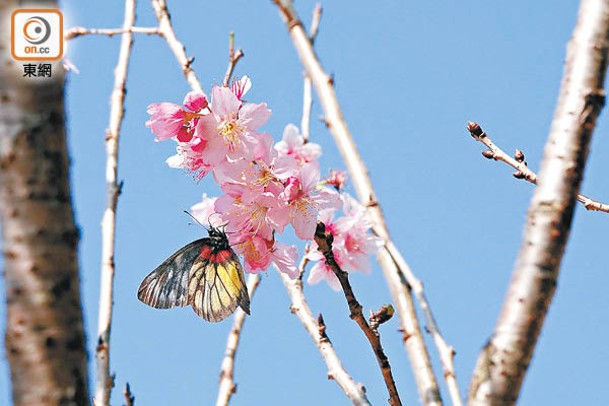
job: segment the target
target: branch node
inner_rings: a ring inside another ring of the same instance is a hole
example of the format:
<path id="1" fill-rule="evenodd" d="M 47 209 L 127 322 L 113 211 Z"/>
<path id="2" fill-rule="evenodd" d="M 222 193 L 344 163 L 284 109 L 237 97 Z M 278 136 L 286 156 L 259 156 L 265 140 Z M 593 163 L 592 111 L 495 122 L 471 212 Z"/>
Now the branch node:
<path id="1" fill-rule="evenodd" d="M 524 162 L 525 156 L 523 152 L 519 149 L 517 147 L 514 154 L 514 158 L 517 162 L 522 163 Z M 525 164 L 526 166 L 526 163 Z"/>
<path id="2" fill-rule="evenodd" d="M 383 305 L 380 309 L 375 312 L 370 311 L 370 315 L 369 320 L 370 326 L 373 330 L 377 330 L 380 325 L 388 321 L 394 316 L 395 310 L 391 304 Z"/>
<path id="3" fill-rule="evenodd" d="M 318 328 L 319 338 L 320 342 L 330 342 L 329 338 L 326 333 L 326 326 L 323 317 L 321 313 L 319 313 L 318 318 Z"/>
<path id="4" fill-rule="evenodd" d="M 484 150 L 483 152 L 482 150 L 482 154 L 485 158 L 489 159 L 493 159 L 495 158 L 495 154 L 490 150 Z"/>
<path id="5" fill-rule="evenodd" d="M 130 384 L 127 382 L 123 393 L 125 398 L 126 404 L 126 406 L 134 406 L 135 401 L 135 397 L 132 393 L 131 391 Z"/>
<path id="6" fill-rule="evenodd" d="M 475 123 L 476 122 L 469 121 L 466 127 L 467 129 L 470 133 L 472 137 L 477 138 L 481 138 L 485 136 L 485 134 L 482 130 L 479 124 Z"/>

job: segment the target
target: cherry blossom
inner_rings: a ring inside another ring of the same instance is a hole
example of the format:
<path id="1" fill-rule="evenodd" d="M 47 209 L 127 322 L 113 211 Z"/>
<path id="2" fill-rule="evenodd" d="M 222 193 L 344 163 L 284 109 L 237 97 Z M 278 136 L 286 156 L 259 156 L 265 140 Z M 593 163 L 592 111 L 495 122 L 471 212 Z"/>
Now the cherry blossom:
<path id="1" fill-rule="evenodd" d="M 316 249 L 309 251 L 305 257 L 311 261 L 317 261 L 311 268 L 306 282 L 312 285 L 317 284 L 323 280 L 325 280 L 332 289 L 339 292 L 341 288 L 340 282 L 331 268 L 326 264 L 325 259 L 322 253 Z"/>
<path id="2" fill-rule="evenodd" d="M 298 128 L 292 124 L 288 124 L 285 128 L 283 134 L 283 139 L 276 144 L 275 148 L 280 154 L 289 156 L 296 160 L 301 165 L 305 163 L 315 161 L 321 154 L 321 147 L 317 144 L 309 142 L 305 142 L 304 137 L 299 132 Z"/>
<path id="3" fill-rule="evenodd" d="M 147 113 L 151 115 L 150 120 L 146 122 L 146 126 L 150 128 L 153 133 L 157 135 L 156 141 L 161 141 L 175 137 L 179 142 L 188 142 L 192 137 L 200 111 L 207 108 L 207 100 L 204 94 L 196 92 L 189 92 L 186 96 L 184 102 L 185 109 L 176 104 L 164 102 L 165 103 L 153 103 L 148 106 Z"/>
<path id="4" fill-rule="evenodd" d="M 205 149 L 201 151 L 203 160 L 213 166 L 226 159 L 232 160 L 247 159 L 253 158 L 258 142 L 259 134 L 255 131 L 264 124 L 270 116 L 271 111 L 266 107 L 266 103 L 257 104 L 249 103 L 242 105 L 242 103 L 229 88 L 216 86 L 212 89 L 211 114 L 200 117 L 196 129 L 196 136 L 206 141 Z"/>
<path id="5" fill-rule="evenodd" d="M 285 189 L 279 197 L 288 203 L 286 206 L 271 211 L 269 214 L 278 224 L 284 224 L 291 223 L 298 238 L 305 240 L 312 239 L 316 228 L 318 211 L 323 209 L 330 208 L 338 208 L 342 205 L 338 194 L 327 189 L 319 187 L 319 167 L 317 162 L 311 162 L 303 165 L 297 174 L 287 179 Z"/>
<path id="6" fill-rule="evenodd" d="M 233 81 L 231 85 L 231 90 L 239 100 L 243 100 L 243 96 L 248 92 L 252 85 L 249 77 L 245 75 L 241 79 Z"/>
<path id="7" fill-rule="evenodd" d="M 227 87 L 213 86 L 210 102 L 204 93 L 187 93 L 182 106 L 171 103 L 153 103 L 147 108 L 151 118 L 145 123 L 156 136 L 157 141 L 175 139 L 177 154 L 167 159 L 169 167 L 186 169 L 199 181 L 210 172 L 223 193 L 219 198 L 211 198 L 204 194 L 201 202 L 192 206 L 192 214 L 202 225 L 218 227 L 224 230 L 233 249 L 243 257 L 244 271 L 254 273 L 265 271 L 273 262 L 280 271 L 295 279 L 300 275 L 296 263 L 298 256 L 296 247 L 283 244 L 278 239 L 289 224 L 300 240 L 312 240 L 318 221 L 322 221 L 334 236 L 333 253 L 337 264 L 347 272 L 369 271 L 368 257 L 379 249 L 381 241 L 370 233 L 371 223 L 364 208 L 347 195 L 340 195 L 347 177 L 343 172 L 332 171 L 327 179 L 321 180 L 318 159 L 321 154 L 321 146 L 305 140 L 295 125 L 289 123 L 284 130 L 282 140 L 275 144 L 272 136 L 259 130 L 272 114 L 265 103 L 247 103 L 243 98 L 252 85 L 249 77 L 244 76 Z M 340 290 L 340 283 L 313 242 L 306 258 L 314 262 L 307 280 L 313 285 L 325 279 L 334 290 Z M 335 212 L 342 207 L 344 215 L 334 220 Z"/>

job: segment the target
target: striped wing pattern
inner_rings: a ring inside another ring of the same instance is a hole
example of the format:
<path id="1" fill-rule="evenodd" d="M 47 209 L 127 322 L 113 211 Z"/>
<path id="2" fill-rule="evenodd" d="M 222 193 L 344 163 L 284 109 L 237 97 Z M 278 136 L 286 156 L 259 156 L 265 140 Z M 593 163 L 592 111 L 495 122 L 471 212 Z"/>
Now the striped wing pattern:
<path id="1" fill-rule="evenodd" d="M 196 314 L 208 321 L 218 322 L 229 316 L 239 306 L 248 314 L 250 314 L 250 303 L 241 265 L 235 254 L 231 250 L 229 259 L 222 262 L 214 262 L 208 259 L 198 258 L 192 266 L 188 292 L 188 303 L 191 304 Z"/>
<path id="2" fill-rule="evenodd" d="M 207 238 L 203 238 L 190 243 L 176 252 L 166 260 L 147 276 L 142 282 L 138 290 L 138 299 L 148 305 L 155 308 L 166 309 L 176 307 L 182 307 L 188 305 L 188 296 L 187 292 L 188 288 L 189 272 L 193 263 L 199 255 L 201 248 L 206 242 Z"/>
<path id="3" fill-rule="evenodd" d="M 239 306 L 250 315 L 250 301 L 241 265 L 235 253 L 227 244 L 219 245 L 217 241 L 211 238 L 204 238 L 192 242 L 176 252 L 160 265 L 143 280 L 138 291 L 138 299 L 149 306 L 162 309 L 191 305 L 196 314 L 206 320 L 213 322 L 219 322 L 229 316 Z"/>

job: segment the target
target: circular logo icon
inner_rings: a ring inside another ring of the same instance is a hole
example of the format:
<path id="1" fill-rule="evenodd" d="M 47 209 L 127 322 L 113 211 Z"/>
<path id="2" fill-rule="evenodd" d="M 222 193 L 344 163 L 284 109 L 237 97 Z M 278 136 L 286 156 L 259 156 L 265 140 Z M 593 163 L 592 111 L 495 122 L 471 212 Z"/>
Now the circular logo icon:
<path id="1" fill-rule="evenodd" d="M 27 42 L 34 45 L 42 44 L 48 40 L 51 34 L 51 28 L 49 22 L 45 19 L 39 16 L 35 16 L 28 19 L 23 26 L 23 35 Z"/>

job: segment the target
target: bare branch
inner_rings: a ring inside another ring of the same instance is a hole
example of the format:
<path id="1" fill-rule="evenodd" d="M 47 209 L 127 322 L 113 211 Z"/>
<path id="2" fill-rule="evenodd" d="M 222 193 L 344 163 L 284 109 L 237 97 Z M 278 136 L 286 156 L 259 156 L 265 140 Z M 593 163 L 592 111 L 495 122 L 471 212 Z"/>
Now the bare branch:
<path id="1" fill-rule="evenodd" d="M 315 6 L 313 12 L 312 20 L 309 35 L 310 40 L 312 44 L 315 42 L 318 33 L 323 11 L 322 6 L 319 1 Z"/>
<path id="2" fill-rule="evenodd" d="M 333 237 L 331 233 L 327 233 L 324 223 L 318 223 L 314 238 L 318 246 L 319 251 L 324 255 L 326 265 L 330 267 L 339 280 L 347 301 L 350 312 L 350 318 L 354 320 L 362 330 L 367 338 L 376 357 L 389 393 L 389 404 L 393 406 L 397 406 L 402 404 L 393 377 L 390 364 L 381 344 L 379 332 L 372 329 L 363 315 L 362 307 L 356 298 L 349 281 L 347 272 L 343 271 L 336 262 L 332 250 Z"/>
<path id="3" fill-rule="evenodd" d="M 449 390 L 449 393 L 453 406 L 460 406 L 462 402 L 453 361 L 455 353 L 454 348 L 446 342 L 441 333 L 425 294 L 422 282 L 416 277 L 400 253 L 391 240 L 386 242 L 384 247 L 402 272 L 420 304 L 422 312 L 425 318 L 427 325 L 427 330 L 431 335 L 436 346 L 443 369 L 443 374 Z"/>
<path id="4" fill-rule="evenodd" d="M 239 48 L 235 53 L 234 46 L 234 34 L 235 33 L 231 32 L 229 38 L 229 63 L 224 78 L 223 85 L 228 86 L 235 67 L 237 63 L 244 55 L 243 51 Z"/>
<path id="5" fill-rule="evenodd" d="M 187 57 L 184 45 L 177 39 L 171 23 L 171 19 L 165 0 L 151 0 L 159 25 L 160 35 L 165 39 L 181 67 L 184 75 L 191 88 L 195 91 L 203 93 L 203 89 L 197 76 L 191 65 L 195 58 L 189 58 Z"/>
<path id="6" fill-rule="evenodd" d="M 81 36 L 90 35 L 105 35 L 111 37 L 122 34 L 127 33 L 139 34 L 154 35 L 160 35 L 161 33 L 158 27 L 133 27 L 109 29 L 89 29 L 82 27 L 74 27 L 64 32 L 64 37 L 65 41 L 77 38 Z"/>
<path id="7" fill-rule="evenodd" d="M 475 122 L 468 122 L 467 129 L 475 140 L 482 143 L 489 149 L 482 152 L 487 159 L 492 159 L 503 162 L 517 170 L 513 176 L 519 179 L 523 179 L 533 184 L 537 184 L 537 175 L 529 168 L 524 160 L 524 154 L 517 148 L 514 158 L 507 154 L 502 149 L 495 145 L 486 132 Z M 583 204 L 586 209 L 592 211 L 600 211 L 609 213 L 609 205 L 603 203 L 589 198 L 579 193 L 576 199 Z"/>
<path id="8" fill-rule="evenodd" d="M 115 270 L 115 246 L 116 212 L 118 199 L 122 184 L 117 183 L 118 143 L 124 112 L 124 104 L 127 75 L 133 40 L 133 34 L 129 32 L 135 21 L 136 0 L 125 0 L 125 14 L 123 26 L 126 32 L 122 34 L 121 43 L 117 65 L 115 69 L 115 80 L 110 102 L 110 111 L 109 126 L 106 133 L 106 169 L 107 203 L 102 222 L 102 252 L 98 330 L 98 343 L 96 351 L 97 371 L 96 400 L 96 406 L 109 406 L 111 390 L 114 385 L 113 378 L 110 373 L 110 338 L 112 321 L 113 301 L 113 286 Z"/>
<path id="9" fill-rule="evenodd" d="M 326 328 L 322 318 L 317 323 L 306 301 L 303 291 L 303 287 L 302 280 L 298 278 L 293 280 L 288 276 L 275 267 L 281 278 L 292 301 L 291 310 L 298 318 L 316 346 L 328 368 L 328 379 L 334 380 L 353 403 L 360 406 L 370 405 L 365 393 L 363 385 L 356 383 L 354 380 L 344 368 L 341 361 L 328 337 L 326 333 Z M 303 258 L 300 268 L 302 274 L 306 265 L 306 259 Z"/>
<path id="10" fill-rule="evenodd" d="M 310 125 L 311 111 L 313 102 L 312 97 L 312 85 L 310 76 L 306 73 L 304 74 L 303 89 L 303 109 L 301 121 L 301 133 L 303 136 L 305 144 L 310 136 Z M 321 3 L 317 3 L 314 9 L 313 14 L 310 33 L 309 34 L 309 38 L 312 44 L 313 44 L 317 36 L 322 15 L 322 8 Z"/>
<path id="11" fill-rule="evenodd" d="M 325 121 L 334 138 L 348 169 L 359 199 L 368 210 L 374 222 L 374 232 L 387 242 L 391 240 L 383 215 L 366 168 L 357 149 L 344 119 L 329 75 L 325 73 L 315 53 L 311 42 L 298 17 L 291 0 L 273 0 L 281 12 L 301 61 L 315 88 L 325 114 Z M 401 321 L 404 337 L 404 344 L 410 359 L 421 399 L 425 405 L 441 405 L 441 397 L 416 314 L 408 285 L 404 282 L 402 273 L 386 250 L 379 251 L 378 258 Z"/>
<path id="12" fill-rule="evenodd" d="M 231 397 L 236 391 L 236 385 L 234 382 L 234 368 L 235 358 L 240 339 L 243 326 L 247 314 L 240 308 L 238 308 L 233 319 L 233 325 L 229 333 L 224 358 L 221 367 L 219 389 L 216 406 L 228 406 Z M 254 294 L 261 280 L 259 274 L 249 274 L 247 283 L 249 296 L 253 300 Z"/>
<path id="13" fill-rule="evenodd" d="M 493 334 L 479 357 L 471 383 L 468 403 L 473 405 L 484 404 L 503 405 L 514 404 L 519 396 L 521 385 L 533 354 L 535 346 L 555 290 L 562 257 L 569 235 L 576 198 L 583 175 L 590 142 L 598 116 L 605 100 L 603 86 L 607 68 L 609 45 L 609 0 L 583 0 L 580 4 L 578 20 L 568 47 L 565 67 L 558 101 L 549 136 L 545 148 L 539 176 L 529 209 L 527 221 L 519 254 L 503 307 Z"/>
<path id="14" fill-rule="evenodd" d="M 303 109 L 301 121 L 301 133 L 304 139 L 304 143 L 308 142 L 310 135 L 310 120 L 313 101 L 312 96 L 312 86 L 310 77 L 305 73 L 303 81 Z"/>

